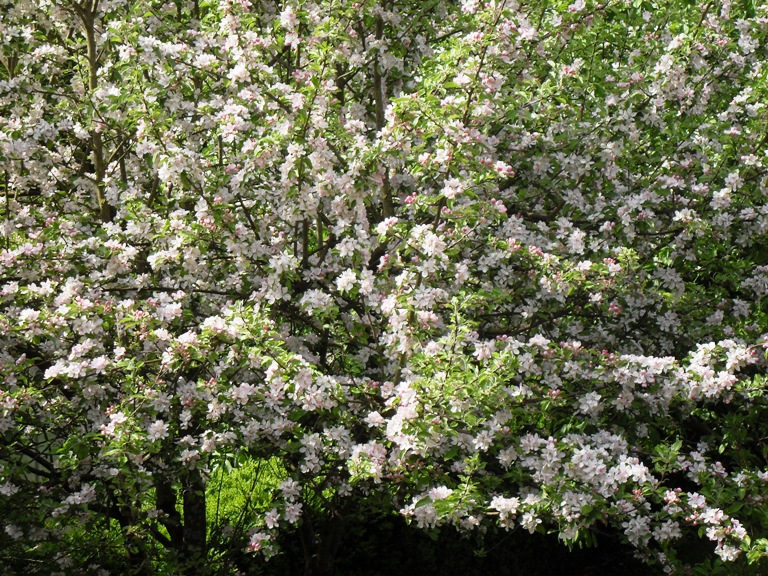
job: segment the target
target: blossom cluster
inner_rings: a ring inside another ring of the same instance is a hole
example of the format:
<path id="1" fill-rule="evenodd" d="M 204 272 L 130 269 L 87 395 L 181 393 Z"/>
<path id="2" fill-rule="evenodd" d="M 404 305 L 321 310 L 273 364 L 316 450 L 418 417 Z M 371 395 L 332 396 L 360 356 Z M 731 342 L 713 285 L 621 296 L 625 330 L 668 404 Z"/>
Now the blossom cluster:
<path id="1" fill-rule="evenodd" d="M 647 560 L 673 572 L 699 561 L 678 553 L 683 541 L 700 536 L 720 561 L 758 561 L 768 487 L 764 461 L 768 270 L 767 138 L 768 9 L 755 3 L 449 1 L 379 1 L 65 2 L 0 0 L 0 459 L 0 548 L 44 574 L 94 574 L 123 560 L 132 566 L 170 565 L 190 575 L 210 558 L 236 573 L 244 550 L 272 557 L 288 534 L 323 541 L 319 518 L 341 518 L 352 506 L 400 514 L 419 527 L 556 533 L 567 544 L 590 542 L 606 526 Z M 239 513 L 205 513 L 213 477 L 260 469 L 263 501 L 250 500 Z M 75 536 L 118 525 L 123 553 L 91 549 Z"/>

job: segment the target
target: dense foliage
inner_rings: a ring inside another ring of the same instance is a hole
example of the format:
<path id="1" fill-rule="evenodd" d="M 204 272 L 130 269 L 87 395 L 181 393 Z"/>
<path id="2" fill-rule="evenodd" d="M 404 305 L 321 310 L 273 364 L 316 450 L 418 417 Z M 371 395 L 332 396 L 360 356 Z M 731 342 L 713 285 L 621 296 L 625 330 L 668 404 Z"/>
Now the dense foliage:
<path id="1" fill-rule="evenodd" d="M 591 544 L 602 529 L 620 534 L 646 562 L 672 573 L 690 565 L 733 570 L 768 554 L 765 348 L 768 343 L 768 109 L 768 9 L 752 0 L 625 1 L 331 0 L 1 0 L 0 5 L 0 383 L 0 565 L 6 574 L 235 574 L 278 554 L 287 535 L 299 535 L 307 574 L 331 573 L 348 518 L 398 512 L 426 531 L 449 525 L 476 536 L 491 528 L 550 533 L 554 542 Z"/>

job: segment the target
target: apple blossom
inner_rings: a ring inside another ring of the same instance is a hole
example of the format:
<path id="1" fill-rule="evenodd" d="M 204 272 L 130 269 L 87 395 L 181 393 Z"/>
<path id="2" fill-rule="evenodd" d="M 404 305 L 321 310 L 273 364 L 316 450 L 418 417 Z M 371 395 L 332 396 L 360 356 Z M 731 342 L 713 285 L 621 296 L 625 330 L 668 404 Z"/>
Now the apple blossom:
<path id="1" fill-rule="evenodd" d="M 402 515 L 421 527 L 483 532 L 492 526 L 555 534 L 568 544 L 593 542 L 602 529 L 621 535 L 647 563 L 684 571 L 691 562 L 754 562 L 766 555 L 764 461 L 768 269 L 766 249 L 766 7 L 755 3 L 437 1 L 277 2 L 176 2 L 2 2 L 0 89 L 0 367 L 0 567 L 9 573 L 70 575 L 132 570 L 137 574 L 233 574 L 276 554 L 296 534 L 309 575 L 332 573 L 334 523 L 355 508 Z M 239 512 L 209 515 L 218 479 L 249 467 L 263 471 L 251 482 L 266 495 Z M 89 545 L 88 538 L 104 528 L 115 534 L 115 549 Z M 699 536 L 710 556 L 692 559 L 678 552 Z"/>

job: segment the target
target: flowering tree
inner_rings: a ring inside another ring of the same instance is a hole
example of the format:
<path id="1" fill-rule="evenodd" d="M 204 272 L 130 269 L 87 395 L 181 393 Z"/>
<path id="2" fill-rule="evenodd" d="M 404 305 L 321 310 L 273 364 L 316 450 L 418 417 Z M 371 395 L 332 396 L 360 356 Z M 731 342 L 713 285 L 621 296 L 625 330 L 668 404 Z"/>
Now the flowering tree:
<path id="1" fill-rule="evenodd" d="M 363 506 L 398 511 L 425 529 L 449 524 L 466 531 L 497 527 L 556 533 L 565 543 L 591 542 L 598 527 L 617 529 L 645 560 L 671 571 L 696 560 L 680 554 L 683 545 L 701 536 L 722 561 L 756 561 L 768 551 L 763 503 L 768 494 L 764 347 L 768 330 L 766 74 L 768 10 L 750 1 L 465 2 L 242 0 L 237 2 L 8 0 L 1 3 L 2 65 L 0 72 L 0 242 L 0 519 L 0 564 L 9 574 L 230 573 L 248 566 L 245 553 L 276 555 L 282 533 L 301 532 L 308 574 L 330 572 L 342 518 Z M 247 498 L 239 515 L 210 517 L 209 479 L 245 461 L 263 498 Z"/>

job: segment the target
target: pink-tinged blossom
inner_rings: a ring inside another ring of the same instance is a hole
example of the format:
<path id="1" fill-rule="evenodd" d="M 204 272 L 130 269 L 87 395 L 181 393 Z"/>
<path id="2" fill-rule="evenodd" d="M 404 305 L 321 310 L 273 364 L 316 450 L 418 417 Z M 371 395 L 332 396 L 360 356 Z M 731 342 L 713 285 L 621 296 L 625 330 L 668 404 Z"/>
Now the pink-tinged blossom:
<path id="1" fill-rule="evenodd" d="M 651 536 L 651 519 L 645 516 L 635 516 L 622 523 L 622 527 L 624 528 L 624 533 L 632 544 L 638 546 L 647 541 Z"/>
<path id="2" fill-rule="evenodd" d="M 111 362 L 107 356 L 102 355 L 91 360 L 90 364 L 90 368 L 97 372 L 97 373 L 101 373 L 109 366 Z"/>
<path id="3" fill-rule="evenodd" d="M 400 512 L 403 516 L 414 519 L 418 527 L 423 528 L 432 528 L 436 526 L 440 523 L 440 517 L 435 507 L 431 504 L 426 504 L 422 502 L 420 497 L 414 497 L 411 503 L 400 510 Z"/>
<path id="4" fill-rule="evenodd" d="M 600 402 L 601 398 L 600 394 L 596 392 L 589 392 L 580 399 L 579 404 L 579 411 L 584 414 L 593 417 L 598 416 L 601 410 L 601 406 Z"/>
<path id="5" fill-rule="evenodd" d="M 291 502 L 286 506 L 282 516 L 287 522 L 291 524 L 295 524 L 301 518 L 302 512 L 303 504 L 299 502 Z"/>
<path id="6" fill-rule="evenodd" d="M 151 443 L 157 440 L 162 440 L 168 436 L 169 427 L 168 423 L 161 420 L 155 420 L 147 429 L 147 437 Z"/>
<path id="7" fill-rule="evenodd" d="M 298 19 L 295 11 L 293 7 L 289 5 L 281 12 L 279 17 L 281 26 L 288 30 L 293 30 L 296 26 Z"/>
<path id="8" fill-rule="evenodd" d="M 108 423 L 101 427 L 101 432 L 106 436 L 115 436 L 118 431 L 118 427 L 127 422 L 128 418 L 123 412 L 119 411 L 109 415 Z"/>
<path id="9" fill-rule="evenodd" d="M 184 346 L 194 346 L 198 344 L 199 340 L 198 334 L 192 331 L 188 331 L 177 337 L 176 341 L 180 344 Z"/>
<path id="10" fill-rule="evenodd" d="M 8 497 L 12 496 L 19 491 L 19 487 L 9 482 L 0 485 L 0 495 Z"/>
<path id="11" fill-rule="evenodd" d="M 332 299 L 330 295 L 320 290 L 314 289 L 309 291 L 301 298 L 300 303 L 307 308 L 307 311 L 312 315 L 321 311 L 331 305 Z"/>
<path id="12" fill-rule="evenodd" d="M 733 561 L 737 559 L 741 553 L 741 551 L 738 547 L 726 544 L 721 543 L 718 544 L 715 550 L 715 552 L 723 561 L 728 562 Z"/>
<path id="13" fill-rule="evenodd" d="M 248 549 L 251 552 L 258 552 L 262 550 L 265 545 L 265 543 L 269 543 L 271 539 L 271 536 L 265 533 L 261 532 L 256 532 L 251 535 L 249 542 Z"/>
<path id="14" fill-rule="evenodd" d="M 532 511 L 526 511 L 520 520 L 520 525 L 530 533 L 533 534 L 538 528 L 542 523 L 542 519 L 536 515 L 536 513 Z"/>
<path id="15" fill-rule="evenodd" d="M 269 557 L 300 520 L 302 499 L 321 488 L 347 508 L 374 492 L 408 495 L 400 511 L 419 526 L 476 529 L 489 522 L 574 538 L 604 523 L 650 559 L 655 548 L 674 549 L 701 530 L 721 559 L 732 560 L 751 547 L 744 526 L 756 525 L 768 474 L 743 467 L 727 445 L 720 464 L 700 437 L 722 437 L 721 406 L 736 420 L 759 416 L 766 328 L 759 301 L 768 293 L 768 271 L 759 254 L 768 224 L 760 138 L 764 124 L 759 55 L 765 51 L 765 18 L 723 3 L 715 9 L 658 2 L 655 10 L 625 11 L 627 37 L 618 41 L 603 4 L 574 0 L 540 14 L 534 3 L 448 2 L 435 11 L 412 10 L 406 3 L 355 4 L 352 26 L 344 4 L 288 2 L 255 16 L 250 0 L 228 0 L 198 23 L 187 7 L 161 9 L 151 16 L 121 10 L 93 14 L 99 73 L 92 79 L 64 74 L 87 34 L 59 34 L 63 12 L 41 5 L 32 27 L 26 9 L 3 14 L 20 61 L 0 92 L 0 144 L 7 201 L 1 225 L 0 431 L 16 436 L 61 439 L 61 474 L 40 485 L 33 458 L 0 462 L 0 497 L 9 511 L 8 545 L 36 556 L 40 537 L 53 542 L 76 526 L 103 522 L 102 507 L 84 505 L 115 479 L 146 492 L 181 473 L 183 482 L 202 479 L 184 498 L 203 495 L 209 466 L 242 450 L 296 478 L 264 487 L 266 500 L 244 542 L 224 542 L 227 551 L 244 545 Z M 126 514 L 153 520 L 133 525 L 137 538 L 160 553 L 149 526 L 169 518 L 126 500 Z M 589 57 L 592 45 L 628 55 L 625 63 Z M 658 437 L 681 440 L 683 448 L 659 458 Z M 746 493 L 744 525 L 724 513 Z M 705 432 L 687 420 L 708 414 Z M 672 554 L 653 558 L 672 571 Z M 37 455 L 49 462 L 51 447 L 41 446 Z M 109 78 L 126 68 L 119 86 Z"/>
<path id="16" fill-rule="evenodd" d="M 183 449 L 180 455 L 181 462 L 185 464 L 189 469 L 194 469 L 201 456 L 199 450 L 195 449 Z"/>
<path id="17" fill-rule="evenodd" d="M 490 501 L 489 508 L 497 513 L 499 517 L 499 523 L 506 528 L 511 528 L 516 517 L 518 509 L 520 505 L 520 499 L 516 497 L 510 498 L 500 496 L 496 496 Z M 534 522 L 532 518 L 528 519 L 529 525 Z"/>
<path id="18" fill-rule="evenodd" d="M 242 405 L 246 404 L 251 396 L 256 392 L 256 387 L 250 384 L 245 383 L 231 389 L 231 395 L 232 399 L 239 404 Z"/>
<path id="19" fill-rule="evenodd" d="M 284 498 L 288 501 L 295 501 L 299 497 L 300 493 L 300 484 L 296 481 L 292 479 L 287 479 L 281 483 L 279 488 L 282 493 Z"/>
<path id="20" fill-rule="evenodd" d="M 346 270 L 336 279 L 336 285 L 337 289 L 341 292 L 347 292 L 353 288 L 357 280 L 355 272 L 352 270 Z"/>
<path id="21" fill-rule="evenodd" d="M 500 451 L 498 458 L 501 465 L 507 470 L 518 457 L 517 453 L 514 448 L 510 447 Z"/>
<path id="22" fill-rule="evenodd" d="M 279 526 L 280 514 L 277 508 L 274 508 L 264 515 L 264 523 L 268 529 L 274 529 Z"/>
<path id="23" fill-rule="evenodd" d="M 7 524 L 4 528 L 4 532 L 11 538 L 14 540 L 19 540 L 24 536 L 24 532 L 17 525 L 13 524 Z"/>
<path id="24" fill-rule="evenodd" d="M 44 373 L 43 377 L 46 379 L 51 379 L 56 378 L 63 373 L 64 373 L 67 362 L 63 360 L 58 360 L 54 365 L 47 368 Z"/>
<path id="25" fill-rule="evenodd" d="M 653 536 L 658 542 L 663 542 L 680 538 L 682 534 L 679 523 L 672 520 L 667 520 L 667 521 L 653 529 Z"/>
<path id="26" fill-rule="evenodd" d="M 398 223 L 399 219 L 395 217 L 388 217 L 381 221 L 376 227 L 376 232 L 380 235 L 384 235 Z"/>
<path id="27" fill-rule="evenodd" d="M 456 178 L 453 178 L 445 181 L 443 189 L 441 191 L 444 197 L 448 199 L 454 199 L 465 191 L 465 187 L 464 183 L 460 180 Z"/>
<path id="28" fill-rule="evenodd" d="M 687 493 L 687 498 L 688 504 L 691 508 L 698 509 L 704 508 L 706 505 L 706 501 L 705 497 L 698 493 Z"/>
<path id="29" fill-rule="evenodd" d="M 167 304 L 158 309 L 158 318 L 162 320 L 172 320 L 181 316 L 182 312 L 181 304 L 174 302 L 171 303 Z"/>
<path id="30" fill-rule="evenodd" d="M 90 484 L 84 484 L 80 490 L 68 496 L 64 501 L 64 505 L 73 505 L 86 504 L 96 500 L 96 490 L 94 485 Z"/>
<path id="31" fill-rule="evenodd" d="M 20 312 L 18 316 L 20 323 L 25 324 L 30 324 L 36 321 L 40 316 L 40 311 L 31 309 L 25 309 Z"/>
<path id="32" fill-rule="evenodd" d="M 380 426 L 386 423 L 386 421 L 380 413 L 376 411 L 372 411 L 366 416 L 365 421 L 368 426 Z"/>
<path id="33" fill-rule="evenodd" d="M 496 342 L 492 340 L 491 341 L 479 342 L 475 343 L 475 349 L 472 355 L 477 359 L 481 361 L 489 359 L 493 354 L 495 350 L 496 346 Z"/>
<path id="34" fill-rule="evenodd" d="M 429 490 L 428 495 L 432 501 L 444 500 L 452 495 L 453 490 L 444 486 L 439 486 Z"/>
<path id="35" fill-rule="evenodd" d="M 545 348 L 549 345 L 551 341 L 540 334 L 538 334 L 533 337 L 531 337 L 528 343 L 531 346 L 535 346 Z"/>

